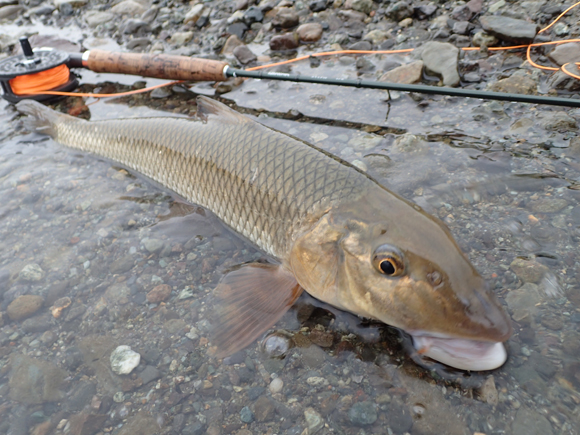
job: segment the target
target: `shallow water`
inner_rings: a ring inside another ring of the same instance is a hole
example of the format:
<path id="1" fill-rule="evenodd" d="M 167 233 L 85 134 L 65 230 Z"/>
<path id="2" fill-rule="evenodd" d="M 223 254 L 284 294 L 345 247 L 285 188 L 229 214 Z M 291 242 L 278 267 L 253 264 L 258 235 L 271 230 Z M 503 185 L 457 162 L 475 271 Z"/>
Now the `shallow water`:
<path id="1" fill-rule="evenodd" d="M 580 377 L 580 296 L 577 243 L 580 236 L 580 151 L 575 130 L 555 121 L 562 112 L 578 120 L 579 111 L 518 104 L 436 97 L 416 100 L 407 95 L 365 90 L 248 80 L 240 88 L 222 96 L 265 124 L 298 137 L 338 155 L 364 169 L 398 193 L 417 202 L 445 221 L 469 258 L 496 291 L 514 321 L 514 336 L 507 342 L 510 356 L 505 366 L 490 373 L 449 375 L 446 380 L 410 361 L 394 329 L 367 324 L 304 296 L 276 327 L 274 336 L 222 361 L 214 358 L 208 341 L 215 286 L 225 269 L 264 256 L 229 232 L 207 211 L 179 203 L 168 191 L 104 160 L 66 149 L 44 137 L 22 133 L 11 106 L 0 102 L 0 122 L 8 126 L 0 134 L 0 288 L 3 327 L 0 332 L 0 433 L 25 433 L 39 425 L 60 425 L 54 433 L 80 433 L 79 427 L 93 427 L 96 433 L 283 433 L 356 434 L 579 433 Z M 142 97 L 97 103 L 88 107 L 90 119 L 191 113 L 193 94 L 176 91 L 164 101 Z M 109 354 L 118 345 L 128 345 L 141 354 L 141 362 L 131 375 L 116 375 L 110 370 Z M 7 305 L 22 294 L 41 295 L 45 304 L 27 320 L 11 321 L 6 314 Z M 170 286 L 171 295 L 160 304 L 147 302 L 147 293 L 161 284 Z M 315 72 L 354 74 L 348 62 L 321 65 Z M 57 300 L 69 297 L 71 303 L 56 319 L 50 309 Z M 32 263 L 41 267 L 37 277 L 21 274 Z M 307 65 L 296 69 L 312 74 Z"/>

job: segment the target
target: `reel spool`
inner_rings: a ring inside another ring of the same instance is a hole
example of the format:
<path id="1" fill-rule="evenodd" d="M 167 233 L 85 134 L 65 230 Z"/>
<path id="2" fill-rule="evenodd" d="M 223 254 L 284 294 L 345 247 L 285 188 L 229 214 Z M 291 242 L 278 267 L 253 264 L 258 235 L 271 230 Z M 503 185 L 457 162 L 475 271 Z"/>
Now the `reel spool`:
<path id="1" fill-rule="evenodd" d="M 55 97 L 53 95 L 35 94 L 40 91 L 70 91 L 78 87 L 78 79 L 69 71 L 69 66 L 73 67 L 70 54 L 62 51 L 50 48 L 38 48 L 33 51 L 27 38 L 23 37 L 19 40 L 24 54 L 15 55 L 0 61 L 0 84 L 2 88 L 4 98 L 12 103 L 16 103 L 23 99 L 33 99 L 39 101 L 44 101 Z"/>

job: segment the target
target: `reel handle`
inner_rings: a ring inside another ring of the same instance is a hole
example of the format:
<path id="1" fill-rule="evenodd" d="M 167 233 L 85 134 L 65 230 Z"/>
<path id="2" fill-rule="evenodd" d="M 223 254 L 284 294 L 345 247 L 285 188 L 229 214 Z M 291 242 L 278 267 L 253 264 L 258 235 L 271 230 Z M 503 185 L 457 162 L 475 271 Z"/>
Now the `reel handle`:
<path id="1" fill-rule="evenodd" d="M 199 58 L 191 58 L 183 56 L 159 54 L 158 55 L 112 52 L 97 49 L 86 52 L 83 56 L 82 65 L 95 72 L 103 72 L 127 74 L 162 79 L 196 81 L 222 81 L 226 79 L 225 70 L 228 65 L 226 62 Z"/>

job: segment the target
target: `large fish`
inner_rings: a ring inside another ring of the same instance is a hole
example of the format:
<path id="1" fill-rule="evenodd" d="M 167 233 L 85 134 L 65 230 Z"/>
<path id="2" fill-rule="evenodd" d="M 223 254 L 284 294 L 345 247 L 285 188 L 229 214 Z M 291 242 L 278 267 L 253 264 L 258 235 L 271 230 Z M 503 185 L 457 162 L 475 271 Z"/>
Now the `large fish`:
<path id="1" fill-rule="evenodd" d="M 277 322 L 304 290 L 316 298 L 344 310 L 400 328 L 410 334 L 419 353 L 454 367 L 467 370 L 489 370 L 501 366 L 507 358 L 503 343 L 511 334 L 510 321 L 494 295 L 461 251 L 445 226 L 412 203 L 391 192 L 356 167 L 303 141 L 264 126 L 211 99 L 198 97 L 198 120 L 175 118 L 124 119 L 89 122 L 56 112 L 34 101 L 24 100 L 17 104 L 18 111 L 32 116 L 25 121 L 29 129 L 48 134 L 60 143 L 116 161 L 160 183 L 191 202 L 208 208 L 233 230 L 278 260 L 277 264 L 252 264 L 243 266 L 223 277 L 218 289 L 226 301 L 225 313 L 214 339 L 221 355 L 232 353 L 248 345 Z"/>

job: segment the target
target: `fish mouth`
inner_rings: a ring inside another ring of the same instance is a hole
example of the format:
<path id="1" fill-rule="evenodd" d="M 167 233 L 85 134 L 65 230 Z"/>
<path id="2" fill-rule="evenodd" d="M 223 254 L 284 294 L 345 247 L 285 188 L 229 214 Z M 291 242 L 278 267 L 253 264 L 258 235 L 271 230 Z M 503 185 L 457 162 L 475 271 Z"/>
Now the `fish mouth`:
<path id="1" fill-rule="evenodd" d="M 413 344 L 418 353 L 422 355 L 447 365 L 461 370 L 476 371 L 483 371 L 496 369 L 503 365 L 507 359 L 507 353 L 503 342 L 482 341 L 470 339 L 456 338 L 441 335 L 439 336 L 418 333 L 411 333 L 413 340 Z"/>

